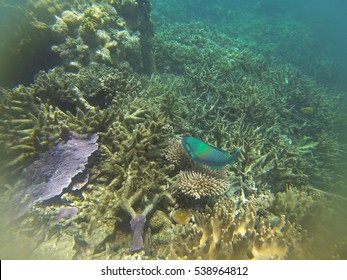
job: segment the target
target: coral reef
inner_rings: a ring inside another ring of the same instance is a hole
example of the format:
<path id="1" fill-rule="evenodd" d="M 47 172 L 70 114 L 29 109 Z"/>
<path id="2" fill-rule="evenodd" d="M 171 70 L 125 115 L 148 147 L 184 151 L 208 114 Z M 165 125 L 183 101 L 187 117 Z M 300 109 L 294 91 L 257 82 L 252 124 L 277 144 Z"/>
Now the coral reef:
<path id="1" fill-rule="evenodd" d="M 343 78 L 343 74 L 346 70 L 342 62 L 338 62 L 329 55 L 330 51 L 326 54 L 326 49 L 321 47 L 322 42 L 320 36 L 308 22 L 303 22 L 294 17 L 287 17 L 283 16 L 284 9 L 278 9 L 276 2 L 266 1 L 260 1 L 244 8 L 243 4 L 223 1 L 219 2 L 207 2 L 200 6 L 199 0 L 192 0 L 188 2 L 183 0 L 178 0 L 172 3 L 167 0 L 152 0 L 153 6 L 153 17 L 160 32 L 175 24 L 191 22 L 203 22 L 207 24 L 211 30 L 218 30 L 231 38 L 237 38 L 257 53 L 261 53 L 267 60 L 275 63 L 290 64 L 298 68 L 321 83 L 327 84 L 334 87 L 337 86 L 342 89 L 346 89 L 346 83 Z M 329 40 L 325 43 L 329 46 L 333 42 Z"/>
<path id="2" fill-rule="evenodd" d="M 93 6 L 89 0 L 81 5 L 53 6 L 48 29 L 60 34 L 61 41 L 54 48 L 61 58 L 62 65 L 40 72 L 29 86 L 20 85 L 11 89 L 1 88 L 0 156 L 3 162 L 1 169 L 1 202 L 7 201 L 23 169 L 56 146 L 66 131 L 97 135 L 99 148 L 95 160 L 89 168 L 89 177 L 76 182 L 66 178 L 71 187 L 53 199 L 28 206 L 25 214 L 9 225 L 15 237 L 33 250 L 27 258 L 79 259 L 268 259 L 343 258 L 346 244 L 345 199 L 338 196 L 334 183 L 339 176 L 335 166 L 341 159 L 343 135 L 337 132 L 336 114 L 327 89 L 318 85 L 293 67 L 268 64 L 262 56 L 252 52 L 243 42 L 206 27 L 203 23 L 177 24 L 157 33 L 153 50 L 155 67 L 160 72 L 148 77 L 137 72 L 148 73 L 152 67 L 143 49 L 152 47 L 142 37 L 151 36 L 152 29 L 140 31 L 141 22 L 150 20 L 138 10 L 140 2 L 149 10 L 148 1 L 104 1 Z M 240 153 L 234 165 L 217 170 L 194 163 L 177 139 L 184 135 L 193 135 L 229 152 L 240 146 Z M 332 225 L 335 219 L 340 225 Z M 33 191 L 29 184 L 27 192 Z"/>
<path id="3" fill-rule="evenodd" d="M 0 84 L 7 86 L 14 86 L 19 83 L 30 83 L 39 71 L 51 69 L 59 64 L 63 64 L 65 70 L 76 72 L 83 66 L 87 66 L 91 63 L 100 63 L 112 66 L 117 66 L 127 61 L 134 70 L 142 73 L 151 74 L 153 70 L 152 43 L 154 34 L 150 15 L 151 7 L 148 1 L 117 1 L 109 0 L 96 2 L 90 1 L 60 1 L 56 0 L 40 1 L 34 0 L 20 5 L 6 1 L 0 4 L 0 11 L 2 20 L 1 29 L 1 41 L 5 43 L 0 46 L 1 75 Z"/>
<path id="4" fill-rule="evenodd" d="M 10 169 L 15 170 L 29 158 L 38 154 L 53 146 L 54 142 L 60 137 L 61 130 L 59 120 L 63 113 L 60 110 L 42 102 L 30 89 L 22 86 L 12 90 L 1 89 L 1 100 L 2 108 L 1 113 L 2 124 L 0 128 L 1 133 L 0 138 L 0 144 L 5 148 L 0 151 L 3 164 L 1 169 L 9 170 Z"/>
<path id="5" fill-rule="evenodd" d="M 126 61 L 137 71 L 152 74 L 152 67 L 151 49 L 153 34 L 151 21 L 149 16 L 150 12 L 150 6 L 148 2 L 140 3 L 136 1 L 105 1 L 101 3 L 93 3 L 93 5 L 79 5 L 70 10 L 65 10 L 60 17 L 56 17 L 56 21 L 52 27 L 54 31 L 67 39 L 62 43 L 51 48 L 61 59 L 65 68 L 72 71 L 77 71 L 82 66 L 95 62 L 113 66 L 118 65 Z"/>
<path id="6" fill-rule="evenodd" d="M 52 50 L 60 56 L 66 69 L 74 71 L 78 70 L 81 66 L 85 66 L 92 62 L 98 62 L 110 65 L 116 65 L 123 61 L 128 60 L 127 56 L 133 61 L 137 59 L 141 60 L 140 40 L 136 34 L 132 35 L 125 28 L 125 22 L 117 12 L 116 8 L 106 3 L 101 4 L 95 4 L 90 7 L 86 6 L 84 11 L 66 11 L 62 14 L 62 18 L 57 17 L 56 22 L 52 27 L 58 32 L 63 33 L 62 36 L 67 38 L 64 43 L 52 47 Z M 71 25 L 71 16 L 75 13 L 75 21 Z M 137 69 L 141 69 L 141 65 L 134 65 Z M 59 28 L 55 26 L 64 26 Z"/>
<path id="7" fill-rule="evenodd" d="M 82 258 L 104 258 L 108 246 L 116 246 L 112 253 L 113 258 L 124 258 L 131 253 L 128 244 L 132 235 L 126 231 L 130 230 L 130 220 L 139 215 L 146 217 L 156 212 L 157 204 L 164 203 L 173 203 L 172 199 L 167 191 L 167 173 L 173 168 L 165 163 L 164 154 L 170 134 L 163 128 L 166 126 L 165 117 L 144 98 L 134 99 L 136 92 L 131 91 L 127 94 L 124 90 L 114 96 L 110 105 L 106 109 L 102 110 L 89 104 L 81 95 L 74 98 L 69 99 L 70 107 L 75 110 L 75 115 L 68 111 L 64 112 L 58 110 L 56 121 L 58 138 L 65 126 L 72 131 L 93 133 L 98 132 L 100 143 L 100 159 L 91 169 L 91 173 L 84 189 L 77 192 L 67 192 L 61 195 L 58 201 L 40 203 L 20 219 L 29 229 L 24 235 L 31 231 L 39 245 L 42 239 L 40 228 L 43 222 L 49 233 L 44 245 L 37 246 L 34 255 L 44 255 L 48 258 L 61 258 L 62 255 L 56 255 L 52 252 L 46 252 L 46 247 L 62 239 L 76 244 L 65 248 L 74 248 L 72 252 L 66 252 L 65 257 Z M 61 99 L 47 96 L 48 90 L 42 87 L 42 77 L 38 77 L 37 82 L 29 88 L 22 88 L 30 93 L 27 97 L 37 101 L 39 95 L 48 102 L 54 104 Z M 70 219 L 58 219 L 61 207 L 74 208 L 78 210 Z M 30 112 L 29 104 L 40 114 L 41 107 L 35 107 L 35 103 L 17 102 L 21 112 Z M 11 91 L 5 90 L 8 94 L 2 101 L 6 104 L 17 98 L 10 98 L 21 94 L 15 89 Z M 5 116 L 9 119 L 8 123 L 12 124 L 12 119 L 18 117 L 16 112 L 9 109 Z M 70 91 L 60 87 L 59 79 L 54 92 L 58 96 Z M 124 237 L 117 239 L 117 245 L 113 245 L 118 234 Z M 47 132 L 47 140 L 55 134 Z M 90 73 L 96 70 L 90 66 Z M 10 159 L 16 155 L 8 155 Z M 40 150 L 34 150 L 37 155 Z M 33 159 L 28 155 L 27 160 Z M 72 188 L 76 188 L 74 181 Z M 28 130 L 29 135 L 33 128 Z M 23 119 L 28 115 L 23 114 Z M 9 143 L 3 138 L 4 143 Z M 52 144 L 57 140 L 52 139 Z M 14 147 L 16 142 L 11 142 Z M 44 90 L 32 90 L 39 88 Z M 7 131 L 5 126 L 3 132 Z"/>
<path id="8" fill-rule="evenodd" d="M 297 70 L 288 66 L 269 66 L 261 56 L 252 53 L 240 43 L 227 38 L 220 34 L 213 33 L 207 28 L 201 28 L 201 23 L 183 25 L 175 25 L 157 34 L 155 47 L 159 68 L 161 64 L 161 57 L 165 57 L 167 63 L 162 70 L 184 75 L 190 88 L 190 96 L 181 96 L 187 105 L 182 105 L 176 101 L 172 107 L 175 108 L 175 103 L 182 107 L 181 114 L 186 116 L 177 126 L 177 115 L 174 119 L 177 133 L 190 133 L 204 138 L 208 142 L 227 150 L 232 150 L 234 146 L 242 148 L 236 166 L 237 171 L 236 176 L 237 184 L 252 193 L 258 188 L 271 188 L 275 191 L 283 191 L 287 185 L 303 186 L 310 182 L 322 186 L 328 185 L 334 175 L 328 171 L 321 182 L 314 180 L 318 169 L 336 165 L 337 161 L 336 153 L 331 151 L 337 149 L 334 133 L 329 135 L 320 133 L 324 123 L 327 130 L 333 130 L 334 126 L 331 122 L 335 117 L 326 92 Z M 187 34 L 187 30 L 199 37 L 206 48 L 196 49 L 195 39 Z M 312 107 L 316 109 L 314 116 L 304 115 L 300 110 L 305 107 Z M 220 49 L 219 41 L 234 47 Z M 216 50 L 212 56 L 205 53 L 208 49 Z M 172 39 L 178 31 L 179 39 L 178 43 Z M 225 61 L 230 61 L 227 72 L 224 68 Z M 178 91 L 185 90 L 182 85 L 178 85 Z M 316 155 L 311 157 L 302 155 L 310 153 Z M 164 51 L 171 48 L 175 48 L 168 53 Z M 190 58 L 180 59 L 186 55 Z M 328 156 L 326 150 L 331 150 Z M 316 162 L 314 158 L 322 159 Z M 218 53 L 219 57 L 212 57 Z M 181 68 L 177 69 L 178 64 Z"/>
<path id="9" fill-rule="evenodd" d="M 37 76 L 34 84 L 31 85 L 33 91 L 35 91 L 42 101 L 47 102 L 65 110 L 68 110 L 75 114 L 78 106 L 81 109 L 89 109 L 89 105 L 103 109 L 112 105 L 112 101 L 115 96 L 123 97 L 130 94 L 139 93 L 145 82 L 143 78 L 132 71 L 129 64 L 120 65 L 119 68 L 105 65 L 92 65 L 81 69 L 78 74 L 65 72 L 63 69 L 59 68 L 46 72 L 40 72 Z"/>

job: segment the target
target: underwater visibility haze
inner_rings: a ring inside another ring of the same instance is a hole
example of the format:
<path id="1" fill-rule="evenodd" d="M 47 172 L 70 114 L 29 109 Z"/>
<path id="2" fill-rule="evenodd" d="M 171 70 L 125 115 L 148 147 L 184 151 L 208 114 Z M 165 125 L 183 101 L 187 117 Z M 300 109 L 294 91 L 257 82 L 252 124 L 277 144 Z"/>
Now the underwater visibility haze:
<path id="1" fill-rule="evenodd" d="M 303 259 L 347 259 L 347 84 L 347 20 L 344 15 L 347 5 L 344 1 L 224 0 L 65 0 L 0 0 L 0 259 Z"/>

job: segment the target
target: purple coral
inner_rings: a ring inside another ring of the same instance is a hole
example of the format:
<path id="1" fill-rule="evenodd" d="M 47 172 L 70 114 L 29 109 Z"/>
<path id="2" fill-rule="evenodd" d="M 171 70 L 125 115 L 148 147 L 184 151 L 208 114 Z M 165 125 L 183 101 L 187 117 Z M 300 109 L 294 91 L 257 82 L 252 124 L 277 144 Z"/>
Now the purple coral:
<path id="1" fill-rule="evenodd" d="M 98 138 L 97 134 L 89 135 L 85 135 L 71 134 L 71 139 L 65 143 L 61 143 L 41 155 L 39 159 L 26 168 L 23 172 L 24 179 L 16 190 L 16 194 L 10 202 L 10 208 L 16 211 L 12 211 L 11 219 L 15 219 L 25 214 L 29 207 L 38 202 L 47 200 L 61 194 L 63 190 L 69 186 L 75 176 L 83 171 L 88 162 L 88 158 L 99 148 L 96 142 Z"/>
<path id="2" fill-rule="evenodd" d="M 135 252 L 141 250 L 143 245 L 143 239 L 142 234 L 143 236 L 143 228 L 146 221 L 146 219 L 145 215 L 141 214 L 138 214 L 132 218 L 130 222 L 131 228 L 133 231 L 133 236 L 132 240 L 130 244 L 130 248 L 131 252 Z"/>
<path id="3" fill-rule="evenodd" d="M 58 214 L 57 214 L 55 219 L 58 220 L 65 219 L 69 219 L 76 215 L 78 213 L 78 209 L 75 207 L 68 207 L 64 206 L 60 208 Z"/>

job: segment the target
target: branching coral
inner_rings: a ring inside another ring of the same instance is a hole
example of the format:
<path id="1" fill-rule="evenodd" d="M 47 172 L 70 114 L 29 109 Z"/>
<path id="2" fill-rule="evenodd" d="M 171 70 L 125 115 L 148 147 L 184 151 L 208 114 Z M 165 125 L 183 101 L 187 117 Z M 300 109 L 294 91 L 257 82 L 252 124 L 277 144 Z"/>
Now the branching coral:
<path id="1" fill-rule="evenodd" d="M 4 163 L 3 168 L 8 171 L 15 172 L 22 165 L 28 162 L 28 160 L 53 147 L 59 140 L 64 127 L 77 133 L 94 133 L 98 131 L 105 131 L 106 127 L 111 119 L 113 113 L 109 110 L 101 110 L 96 107 L 91 107 L 87 101 L 80 95 L 76 94 L 76 98 L 73 102 L 73 109 L 77 111 L 75 116 L 69 111 L 64 112 L 53 105 L 57 105 L 55 101 L 58 96 L 42 96 L 42 92 L 37 90 L 38 84 L 31 87 L 20 86 L 11 90 L 1 88 L 2 96 L 0 101 L 2 105 L 2 109 L 0 115 L 3 121 L 0 127 L 0 144 L 6 149 L 1 149 L 0 153 Z M 60 92 L 65 90 L 61 87 L 59 87 Z"/>
<path id="2" fill-rule="evenodd" d="M 182 259 L 266 259 L 303 258 L 305 252 L 303 243 L 308 241 L 307 234 L 298 227 L 287 220 L 284 215 L 273 221 L 270 216 L 257 218 L 256 212 L 250 204 L 240 207 L 238 203 L 229 199 L 225 199 L 215 205 L 212 209 L 207 207 L 204 212 L 196 211 L 194 215 L 196 222 L 185 225 L 176 225 L 174 228 L 174 240 L 172 247 L 172 257 Z"/>
<path id="3" fill-rule="evenodd" d="M 143 78 L 133 72 L 128 64 L 121 65 L 117 68 L 104 65 L 92 65 L 87 67 L 83 67 L 78 74 L 66 72 L 63 69 L 59 68 L 45 72 L 40 72 L 37 76 L 35 82 L 31 86 L 31 91 L 34 91 L 39 98 L 45 103 L 47 102 L 64 110 L 75 114 L 77 107 L 84 110 L 89 109 L 88 105 L 104 109 L 112 105 L 113 99 L 119 102 L 128 95 L 132 95 L 139 94 L 145 82 Z"/>
<path id="4" fill-rule="evenodd" d="M 23 218 L 23 224 L 34 222 L 30 227 L 37 235 L 37 242 L 42 237 L 37 231 L 36 225 L 43 221 L 49 232 L 50 236 L 46 242 L 47 244 L 63 237 L 55 233 L 65 223 L 68 228 L 72 223 L 75 227 L 68 235 L 78 238 L 74 241 L 74 258 L 104 258 L 106 254 L 110 254 L 109 246 L 123 246 L 110 252 L 114 258 L 124 257 L 131 252 L 128 244 L 133 236 L 127 232 L 131 229 L 130 221 L 137 221 L 137 217 L 144 217 L 149 220 L 151 214 L 155 213 L 159 204 L 172 203 L 172 199 L 167 189 L 167 172 L 173 168 L 165 164 L 163 155 L 169 135 L 164 133 L 165 119 L 158 112 L 140 107 L 137 102 L 143 104 L 143 100 L 134 100 L 120 106 L 100 111 L 93 107 L 84 113 L 79 109 L 74 122 L 68 125 L 76 130 L 93 127 L 98 130 L 101 142 L 100 153 L 102 161 L 94 163 L 89 181 L 85 190 L 81 193 L 66 193 L 61 198 L 62 203 L 69 207 L 76 207 L 79 211 L 69 223 L 55 219 L 60 204 L 52 206 L 55 211 L 48 211 L 45 204 L 35 206 L 33 211 Z M 141 225 L 137 222 L 131 224 L 134 231 L 134 242 L 131 249 L 136 252 L 142 248 L 140 237 L 143 229 L 143 239 L 147 233 L 143 218 Z M 39 246 L 35 252 L 41 254 L 40 250 L 45 248 Z M 90 117 L 102 117 L 92 121 Z M 102 124 L 109 126 L 107 132 Z M 108 123 L 111 117 L 112 122 Z M 123 102 L 120 97 L 119 102 Z"/>
<path id="5" fill-rule="evenodd" d="M 204 27 L 197 30 L 197 24 L 187 25 L 181 24 L 179 32 L 177 25 L 156 34 L 156 54 L 159 58 L 163 56 L 177 62 L 185 55 L 190 57 L 179 63 L 185 70 L 165 65 L 169 72 L 183 74 L 192 86 L 189 94 L 180 94 L 187 105 L 188 109 L 181 105 L 182 113 L 189 122 L 177 125 L 178 133 L 188 132 L 197 136 L 204 135 L 205 139 L 223 148 L 229 149 L 235 145 L 241 148 L 239 164 L 239 185 L 254 191 L 264 188 L 272 188 L 277 191 L 283 191 L 287 185 L 292 184 L 298 187 L 311 183 L 322 188 L 332 184 L 334 168 L 328 168 L 337 164 L 336 141 L 333 122 L 336 118 L 325 90 L 293 67 L 270 65 L 261 57 L 243 46 L 241 42 L 227 41 L 221 34 L 217 35 Z M 222 57 L 231 64 L 227 75 L 222 63 L 213 63 Z M 193 41 L 206 47 L 192 52 L 193 44 L 189 47 L 187 41 Z M 211 59 L 214 56 L 203 53 L 208 49 L 214 49 L 221 56 Z M 314 108 L 314 114 L 305 115 L 302 110 L 306 107 Z M 219 51 L 218 42 L 228 42 L 229 47 Z M 197 35 L 193 36 L 184 35 L 188 30 Z M 322 131 L 323 126 L 329 130 L 330 134 Z M 325 177 L 318 174 L 322 174 L 319 170 L 324 170 Z M 201 32 L 205 35 L 202 39 Z M 217 44 L 212 46 L 212 41 Z M 317 174 L 321 179 L 317 180 Z M 176 36 L 178 31 L 180 36 Z"/>
<path id="6" fill-rule="evenodd" d="M 59 122 L 62 112 L 58 109 L 43 103 L 40 103 L 40 99 L 36 97 L 30 89 L 23 87 L 19 87 L 12 90 L 2 89 L 2 98 L 1 102 L 2 106 L 1 115 L 2 120 L 0 142 L 3 149 L 1 149 L 1 157 L 4 163 L 2 168 L 10 168 L 15 171 L 21 163 L 22 165 L 28 158 L 36 155 L 40 152 L 44 151 L 49 147 L 59 138 L 60 132 L 60 126 Z"/>

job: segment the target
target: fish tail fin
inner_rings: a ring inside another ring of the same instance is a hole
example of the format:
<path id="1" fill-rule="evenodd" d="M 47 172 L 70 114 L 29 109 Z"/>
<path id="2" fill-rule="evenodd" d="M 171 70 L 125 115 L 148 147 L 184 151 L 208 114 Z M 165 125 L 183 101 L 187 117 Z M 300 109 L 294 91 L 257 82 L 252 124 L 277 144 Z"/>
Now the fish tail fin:
<path id="1" fill-rule="evenodd" d="M 236 148 L 231 155 L 231 157 L 235 158 L 240 151 L 240 148 Z"/>
<path id="2" fill-rule="evenodd" d="M 230 164 L 232 165 L 234 164 L 234 160 L 239 153 L 240 152 L 240 148 L 237 148 L 231 153 L 230 158 Z"/>

